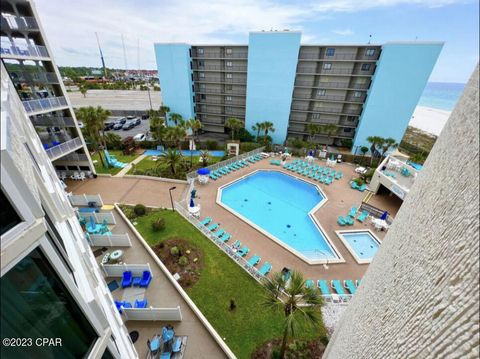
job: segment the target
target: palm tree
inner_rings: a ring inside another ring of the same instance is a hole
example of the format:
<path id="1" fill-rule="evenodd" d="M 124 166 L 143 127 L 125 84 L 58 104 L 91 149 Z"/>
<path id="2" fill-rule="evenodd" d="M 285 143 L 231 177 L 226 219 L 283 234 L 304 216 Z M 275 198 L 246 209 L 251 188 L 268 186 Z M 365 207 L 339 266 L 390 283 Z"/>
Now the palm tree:
<path id="1" fill-rule="evenodd" d="M 180 150 L 181 145 L 181 141 L 184 140 L 187 134 L 185 128 L 181 126 L 176 126 L 174 127 L 168 127 L 165 133 L 165 138 L 169 141 L 176 147 Z"/>
<path id="2" fill-rule="evenodd" d="M 270 131 L 271 133 L 275 132 L 274 124 L 272 122 L 266 121 L 261 123 L 262 130 L 264 131 L 264 140 L 265 144 L 267 141 L 267 137 Z"/>
<path id="3" fill-rule="evenodd" d="M 169 117 L 170 117 L 170 121 L 171 119 L 174 123 L 176 127 L 183 119 L 181 115 L 177 113 L 171 113 Z"/>
<path id="4" fill-rule="evenodd" d="M 200 153 L 200 157 L 202 164 L 203 167 L 207 167 L 210 156 L 208 151 L 201 151 Z"/>
<path id="5" fill-rule="evenodd" d="M 258 143 L 259 136 L 262 129 L 262 124 L 258 122 L 256 123 L 252 126 L 252 130 L 256 132 L 256 140 Z"/>
<path id="6" fill-rule="evenodd" d="M 234 140 L 236 132 L 241 128 L 243 127 L 243 123 L 241 120 L 234 118 L 228 118 L 225 123 L 225 127 L 229 128 L 231 130 L 232 140 Z"/>
<path id="7" fill-rule="evenodd" d="M 165 118 L 165 122 L 168 122 L 168 120 L 167 116 L 170 111 L 170 108 L 168 106 L 164 105 L 162 105 L 162 107 L 161 105 L 159 109 L 160 115 L 161 115 Z"/>
<path id="8" fill-rule="evenodd" d="M 192 131 L 193 138 L 196 139 L 197 139 L 198 133 L 202 128 L 202 124 L 200 120 L 193 118 L 186 122 L 186 127 Z"/>
<path id="9" fill-rule="evenodd" d="M 390 137 L 385 139 L 384 140 L 381 147 L 382 150 L 381 157 L 384 158 L 386 153 L 391 149 L 394 149 L 398 147 L 399 145 L 396 141 L 396 140 Z"/>
<path id="10" fill-rule="evenodd" d="M 321 325 L 321 308 L 323 301 L 319 291 L 314 287 L 306 288 L 306 283 L 301 273 L 296 271 L 292 271 L 288 287 L 286 286 L 286 282 L 283 274 L 278 272 L 273 274 L 271 280 L 264 281 L 264 286 L 266 293 L 264 304 L 266 307 L 284 314 L 283 337 L 280 352 L 280 358 L 284 359 L 288 338 L 295 337 L 301 324 L 305 324 L 317 327 Z"/>
<path id="11" fill-rule="evenodd" d="M 370 166 L 372 165 L 374 156 L 378 151 L 378 147 L 382 146 L 384 140 L 382 137 L 376 136 L 371 136 L 367 137 L 367 142 L 369 142 L 370 146 L 371 158 L 370 162 Z"/>
<path id="12" fill-rule="evenodd" d="M 360 149 L 360 150 L 362 154 L 362 166 L 363 164 L 363 160 L 365 156 L 369 149 L 368 147 L 364 146 L 363 145 Z"/>
<path id="13" fill-rule="evenodd" d="M 325 125 L 321 125 L 320 128 L 321 133 L 325 134 L 327 136 L 328 140 L 330 140 L 332 136 L 333 135 L 337 133 L 338 129 L 338 128 L 336 125 L 332 124 L 327 124 Z"/>
<path id="14" fill-rule="evenodd" d="M 312 142 L 315 136 L 316 135 L 320 133 L 321 129 L 321 128 L 318 124 L 310 123 L 305 126 L 306 131 L 309 133 L 309 142 Z"/>
<path id="15" fill-rule="evenodd" d="M 149 112 L 150 124 L 150 131 L 153 137 L 157 142 L 158 140 L 158 144 L 163 144 L 163 140 L 165 135 L 166 129 L 165 122 L 164 118 L 160 117 L 160 111 L 154 110 L 150 110 Z"/>
<path id="16" fill-rule="evenodd" d="M 166 152 L 162 153 L 161 158 L 162 156 L 162 162 L 169 166 L 171 172 L 174 176 L 176 174 L 176 170 L 183 157 L 180 151 L 173 149 L 169 148 Z"/>

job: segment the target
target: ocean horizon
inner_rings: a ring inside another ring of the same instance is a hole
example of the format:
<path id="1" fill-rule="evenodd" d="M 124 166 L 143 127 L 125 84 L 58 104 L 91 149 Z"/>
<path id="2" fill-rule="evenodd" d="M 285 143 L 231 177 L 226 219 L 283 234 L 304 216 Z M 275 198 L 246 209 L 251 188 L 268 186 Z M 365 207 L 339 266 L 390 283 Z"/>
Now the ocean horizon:
<path id="1" fill-rule="evenodd" d="M 428 107 L 448 111 L 452 111 L 460 97 L 464 89 L 466 84 L 462 83 L 428 82 L 421 97 L 419 101 L 418 106 Z"/>

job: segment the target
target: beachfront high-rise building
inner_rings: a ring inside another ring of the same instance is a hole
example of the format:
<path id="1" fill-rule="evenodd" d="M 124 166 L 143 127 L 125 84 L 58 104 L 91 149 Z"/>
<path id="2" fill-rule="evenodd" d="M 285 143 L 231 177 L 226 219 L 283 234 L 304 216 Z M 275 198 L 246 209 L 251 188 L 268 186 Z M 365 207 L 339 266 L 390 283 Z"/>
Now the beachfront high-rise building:
<path id="1" fill-rule="evenodd" d="M 56 357 L 121 358 L 138 358 L 137 353 L 131 341 L 127 330 L 116 308 L 111 294 L 78 220 L 52 164 L 50 156 L 46 153 L 31 121 L 3 64 L 1 64 L 1 181 L 0 202 L 1 274 L 0 285 L 1 309 L 0 322 L 2 337 L 1 357 L 5 358 L 24 357 L 40 358 L 52 357 L 54 352 Z M 38 338 L 51 339 L 48 343 L 37 342 Z M 13 338 L 19 338 L 17 342 L 7 342 Z"/>
<path id="2" fill-rule="evenodd" d="M 41 24 L 33 2 L 29 0 L 1 0 L 1 58 L 23 104 L 24 108 L 35 128 L 50 159 L 53 163 L 57 171 L 67 176 L 76 171 L 82 171 L 89 175 L 93 175 L 95 170 L 69 99 L 65 95 L 66 91 Z"/>
<path id="3" fill-rule="evenodd" d="M 271 133 L 274 143 L 284 143 L 287 138 L 307 139 L 309 135 L 307 124 L 331 125 L 332 130 L 323 125 L 323 131 L 313 139 L 318 142 L 339 145 L 353 141 L 353 151 L 367 144 L 366 137 L 371 136 L 391 137 L 400 142 L 442 48 L 443 42 L 391 42 L 381 45 L 368 44 L 360 45 L 301 45 L 301 33 L 296 31 L 263 31 L 250 33 L 248 45 L 195 45 L 172 43 L 156 43 L 155 50 L 163 102 L 173 111 L 188 119 L 195 117 L 201 121 L 205 131 L 224 133 L 226 119 L 234 117 L 244 121 L 246 129 L 251 132 L 254 123 L 268 121 L 274 124 L 275 132 Z"/>

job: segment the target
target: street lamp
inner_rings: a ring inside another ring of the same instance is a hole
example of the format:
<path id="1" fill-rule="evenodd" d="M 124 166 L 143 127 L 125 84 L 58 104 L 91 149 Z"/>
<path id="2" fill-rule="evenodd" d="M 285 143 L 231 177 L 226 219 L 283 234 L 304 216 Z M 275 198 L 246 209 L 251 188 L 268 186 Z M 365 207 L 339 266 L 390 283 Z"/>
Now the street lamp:
<path id="1" fill-rule="evenodd" d="M 172 191 L 176 189 L 175 185 L 174 187 L 169 188 L 169 193 L 171 202 L 172 210 L 172 211 L 176 210 L 174 208 L 174 205 L 172 195 Z"/>
<path id="2" fill-rule="evenodd" d="M 153 110 L 151 98 L 150 93 L 150 89 L 148 85 L 147 86 L 147 91 L 149 99 L 150 106 L 150 110 Z"/>

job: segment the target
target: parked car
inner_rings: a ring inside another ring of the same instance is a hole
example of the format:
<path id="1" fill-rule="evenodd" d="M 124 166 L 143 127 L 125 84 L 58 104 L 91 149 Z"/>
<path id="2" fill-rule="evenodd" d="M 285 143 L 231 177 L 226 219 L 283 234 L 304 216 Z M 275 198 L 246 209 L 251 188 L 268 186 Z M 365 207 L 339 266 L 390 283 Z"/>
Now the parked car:
<path id="1" fill-rule="evenodd" d="M 108 121 L 104 123 L 104 129 L 102 130 L 107 131 L 112 130 L 114 128 L 115 122 L 111 121 Z"/>
<path id="2" fill-rule="evenodd" d="M 117 120 L 117 122 L 119 122 L 123 124 L 125 124 L 127 120 L 127 119 L 128 118 L 124 117 Z"/>
<path id="3" fill-rule="evenodd" d="M 134 122 L 134 125 L 137 126 L 141 124 L 141 120 L 140 118 L 136 118 L 133 120 L 131 121 Z"/>
<path id="4" fill-rule="evenodd" d="M 139 142 L 147 140 L 146 139 L 146 135 L 144 133 L 140 133 L 136 135 L 133 138 L 134 140 Z"/>
<path id="5" fill-rule="evenodd" d="M 128 121 L 129 120 L 132 120 L 136 118 L 136 116 L 133 116 L 131 115 L 126 117 Z"/>
<path id="6" fill-rule="evenodd" d="M 116 121 L 113 127 L 113 130 L 121 130 L 123 127 L 123 123 L 120 121 Z"/>
<path id="7" fill-rule="evenodd" d="M 141 119 L 144 120 L 145 120 L 149 119 L 149 115 L 147 114 L 143 114 L 145 115 L 142 115 Z"/>
<path id="8" fill-rule="evenodd" d="M 128 121 L 123 125 L 122 129 L 125 131 L 129 130 L 135 127 L 134 121 Z"/>

